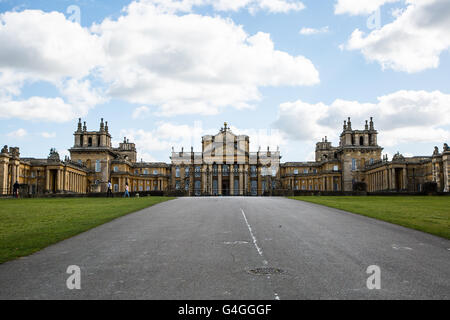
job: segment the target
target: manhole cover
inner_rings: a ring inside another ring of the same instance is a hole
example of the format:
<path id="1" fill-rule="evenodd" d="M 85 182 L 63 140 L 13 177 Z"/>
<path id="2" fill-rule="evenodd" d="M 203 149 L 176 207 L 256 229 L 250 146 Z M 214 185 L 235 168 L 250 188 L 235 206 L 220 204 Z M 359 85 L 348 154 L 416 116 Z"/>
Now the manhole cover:
<path id="1" fill-rule="evenodd" d="M 257 268 L 249 270 L 249 273 L 257 275 L 274 275 L 281 274 L 285 273 L 285 271 L 281 269 L 277 268 L 265 267 L 261 267 L 263 268 Z"/>

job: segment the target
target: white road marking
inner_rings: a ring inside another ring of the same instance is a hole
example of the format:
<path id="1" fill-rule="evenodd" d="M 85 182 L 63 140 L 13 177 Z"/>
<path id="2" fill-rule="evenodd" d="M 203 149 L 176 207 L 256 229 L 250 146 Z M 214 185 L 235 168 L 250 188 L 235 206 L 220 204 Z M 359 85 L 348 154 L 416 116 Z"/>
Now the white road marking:
<path id="1" fill-rule="evenodd" d="M 263 256 L 263 252 L 261 248 L 258 245 L 258 244 L 257 240 L 252 231 L 252 229 L 243 210 L 242 208 L 241 211 L 245 221 L 248 228 L 253 241 L 253 243 L 260 256 Z"/>
<path id="2" fill-rule="evenodd" d="M 408 247 L 404 247 L 398 246 L 394 244 L 393 246 L 392 244 L 392 248 L 395 250 L 403 249 L 404 250 L 413 250 L 412 248 Z"/>
<path id="3" fill-rule="evenodd" d="M 245 214 L 245 213 L 241 207 L 241 211 L 247 226 L 253 241 L 253 243 L 258 253 L 262 258 L 263 256 L 263 252 L 261 248 L 259 247 L 258 242 L 254 234 Z M 280 298 L 279 296 L 275 291 L 274 296 L 275 300 L 280 300 Z M 264 259 L 263 262 L 264 265 L 268 265 L 268 261 Z M 267 279 L 270 279 L 270 276 L 267 276 Z"/>
<path id="4" fill-rule="evenodd" d="M 246 241 L 235 241 L 231 242 L 224 242 L 224 244 L 229 245 L 243 244 L 247 244 L 250 242 Z"/>

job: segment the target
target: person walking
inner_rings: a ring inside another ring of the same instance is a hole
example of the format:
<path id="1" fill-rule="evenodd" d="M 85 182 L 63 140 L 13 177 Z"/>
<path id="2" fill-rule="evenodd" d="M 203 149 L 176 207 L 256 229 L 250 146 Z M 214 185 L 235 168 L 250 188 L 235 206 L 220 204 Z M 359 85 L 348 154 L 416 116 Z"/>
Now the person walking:
<path id="1" fill-rule="evenodd" d="M 130 197 L 129 190 L 128 182 L 127 184 L 126 182 L 125 192 L 123 196 L 124 197 Z"/>
<path id="2" fill-rule="evenodd" d="M 108 181 L 107 197 L 111 196 L 112 197 L 113 197 L 112 188 L 112 186 L 111 181 Z"/>
<path id="3" fill-rule="evenodd" d="M 18 181 L 16 181 L 13 186 L 13 196 L 16 198 L 20 197 L 19 196 L 19 186 L 20 188 Z"/>

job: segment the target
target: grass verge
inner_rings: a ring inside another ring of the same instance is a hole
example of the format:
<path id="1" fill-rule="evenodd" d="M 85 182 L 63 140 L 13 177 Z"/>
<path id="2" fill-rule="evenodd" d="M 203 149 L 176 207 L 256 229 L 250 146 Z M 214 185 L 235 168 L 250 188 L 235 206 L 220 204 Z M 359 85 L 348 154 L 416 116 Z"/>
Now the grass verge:
<path id="1" fill-rule="evenodd" d="M 45 199 L 8 199 L 0 200 L 0 263 L 31 254 L 50 245 L 78 234 L 122 216 L 174 198 L 164 197 L 144 197 L 140 198 L 77 198 Z"/>
<path id="2" fill-rule="evenodd" d="M 385 221 L 450 239 L 450 197 L 444 196 L 377 196 L 357 197 L 319 196 L 321 197 L 305 196 L 298 197 L 289 197 L 292 199 L 310 202 L 335 208 Z"/>

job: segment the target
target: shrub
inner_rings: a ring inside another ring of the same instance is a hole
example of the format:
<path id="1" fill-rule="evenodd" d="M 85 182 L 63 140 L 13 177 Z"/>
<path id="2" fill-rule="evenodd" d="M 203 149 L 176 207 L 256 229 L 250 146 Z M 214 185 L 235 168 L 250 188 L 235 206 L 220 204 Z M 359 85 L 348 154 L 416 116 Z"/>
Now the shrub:
<path id="1" fill-rule="evenodd" d="M 353 191 L 360 191 L 365 192 L 367 189 L 367 184 L 364 182 L 355 182 L 353 185 Z"/>
<path id="2" fill-rule="evenodd" d="M 435 182 L 427 182 L 423 184 L 423 187 L 422 192 L 426 194 L 432 193 L 436 193 L 437 191 L 437 183 Z"/>

